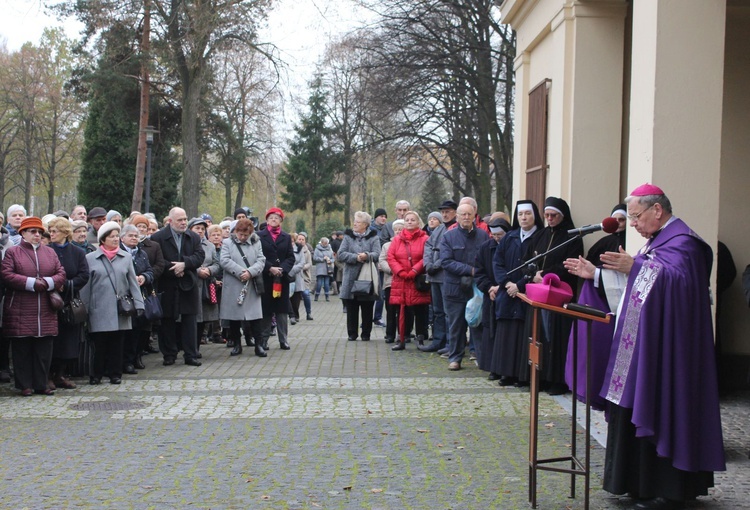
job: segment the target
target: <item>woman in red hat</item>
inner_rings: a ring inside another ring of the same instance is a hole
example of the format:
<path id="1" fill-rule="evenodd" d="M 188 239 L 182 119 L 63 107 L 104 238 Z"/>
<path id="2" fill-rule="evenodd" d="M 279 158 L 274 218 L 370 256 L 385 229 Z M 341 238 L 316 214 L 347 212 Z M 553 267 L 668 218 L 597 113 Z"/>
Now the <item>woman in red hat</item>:
<path id="1" fill-rule="evenodd" d="M 11 340 L 16 386 L 24 397 L 33 393 L 51 395 L 55 392 L 47 386 L 53 349 L 53 339 L 58 333 L 57 311 L 52 308 L 49 293 L 62 288 L 66 280 L 66 274 L 54 250 L 41 242 L 42 235 L 45 230 L 40 218 L 31 216 L 24 218 L 18 230 L 21 237 L 19 245 L 9 248 L 3 260 L 0 272 L 6 290 L 3 315 L 4 335 Z"/>

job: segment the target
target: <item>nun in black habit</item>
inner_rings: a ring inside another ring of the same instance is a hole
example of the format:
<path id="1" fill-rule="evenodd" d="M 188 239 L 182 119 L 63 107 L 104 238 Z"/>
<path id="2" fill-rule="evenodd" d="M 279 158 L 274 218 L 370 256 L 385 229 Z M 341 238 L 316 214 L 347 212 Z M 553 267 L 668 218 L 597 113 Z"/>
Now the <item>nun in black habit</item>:
<path id="1" fill-rule="evenodd" d="M 569 336 L 572 324 L 572 320 L 561 315 L 546 311 L 542 311 L 541 341 L 543 345 L 541 378 L 543 387 L 551 395 L 559 395 L 568 391 L 568 387 L 565 383 L 565 367 Z M 549 196 L 544 202 L 544 215 L 547 225 L 532 242 L 526 255 L 526 259 L 545 253 L 569 240 L 567 231 L 575 228 L 567 202 L 561 198 Z M 553 273 L 560 277 L 561 281 L 568 283 L 572 289 L 576 288 L 577 278 L 566 270 L 563 263 L 566 259 L 583 255 L 583 242 L 580 238 L 548 254 L 537 261 L 537 271 L 533 279 L 533 283 L 541 283 L 546 274 Z M 525 328 L 526 334 L 531 335 L 531 314 L 527 314 Z"/>

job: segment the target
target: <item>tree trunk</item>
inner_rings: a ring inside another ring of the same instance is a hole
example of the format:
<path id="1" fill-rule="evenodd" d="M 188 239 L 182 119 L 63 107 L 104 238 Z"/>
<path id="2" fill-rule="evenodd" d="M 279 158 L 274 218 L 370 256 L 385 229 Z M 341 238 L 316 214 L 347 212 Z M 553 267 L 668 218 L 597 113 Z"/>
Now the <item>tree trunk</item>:
<path id="1" fill-rule="evenodd" d="M 150 0 L 144 0 L 144 10 L 143 31 L 141 45 L 141 78 L 139 127 L 137 156 L 133 194 L 131 202 L 131 211 L 141 211 L 141 207 L 144 190 L 144 181 L 146 170 L 146 155 L 147 149 L 146 130 L 149 124 L 149 93 L 150 83 L 148 66 L 149 62 L 150 38 Z"/>
<path id="2" fill-rule="evenodd" d="M 198 116 L 200 104 L 201 76 L 201 71 L 196 70 L 189 81 L 183 81 L 183 93 L 182 130 L 181 135 L 183 150 L 182 208 L 187 212 L 188 217 L 195 217 L 198 213 L 200 194 L 200 171 L 201 155 L 198 145 L 197 137 L 198 129 Z"/>

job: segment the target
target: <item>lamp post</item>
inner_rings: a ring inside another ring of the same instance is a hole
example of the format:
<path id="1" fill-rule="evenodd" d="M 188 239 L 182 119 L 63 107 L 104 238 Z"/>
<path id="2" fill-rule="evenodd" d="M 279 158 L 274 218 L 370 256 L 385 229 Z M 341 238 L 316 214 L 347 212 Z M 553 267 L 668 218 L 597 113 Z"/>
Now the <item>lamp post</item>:
<path id="1" fill-rule="evenodd" d="M 154 134 L 159 132 L 153 128 L 155 127 L 149 125 L 145 128 L 147 149 L 146 169 L 145 198 L 145 212 L 150 212 L 151 177 L 151 154 L 154 138 Z"/>

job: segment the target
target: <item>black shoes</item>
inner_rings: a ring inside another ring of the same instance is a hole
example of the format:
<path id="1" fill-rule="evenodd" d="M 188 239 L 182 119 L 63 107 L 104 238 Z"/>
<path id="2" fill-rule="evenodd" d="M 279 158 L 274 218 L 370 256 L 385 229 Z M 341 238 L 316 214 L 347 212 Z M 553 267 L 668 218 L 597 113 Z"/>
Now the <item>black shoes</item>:
<path id="1" fill-rule="evenodd" d="M 290 317 L 290 324 L 292 325 L 296 325 L 298 321 L 296 317 Z"/>
<path id="2" fill-rule="evenodd" d="M 498 384 L 503 387 L 512 385 L 516 384 L 517 380 L 517 377 L 503 376 L 498 379 L 499 380 Z"/>
<path id="3" fill-rule="evenodd" d="M 260 345 L 256 345 L 255 348 L 255 355 L 258 357 L 267 357 L 267 353 L 265 351 Z"/>
<path id="4" fill-rule="evenodd" d="M 131 375 L 137 375 L 138 372 L 135 369 L 133 365 L 126 365 L 123 370 L 123 373 Z"/>
<path id="5" fill-rule="evenodd" d="M 90 377 L 89 382 L 90 385 L 97 385 L 101 384 L 101 377 L 92 377 L 94 376 Z"/>
<path id="6" fill-rule="evenodd" d="M 549 388 L 546 393 L 551 396 L 563 395 L 569 391 L 568 386 L 564 383 L 554 383 L 549 386 Z"/>
<path id="7" fill-rule="evenodd" d="M 134 368 L 137 369 L 145 369 L 145 366 L 140 355 L 139 356 L 138 355 L 134 364 Z"/>
<path id="8" fill-rule="evenodd" d="M 490 372 L 489 376 L 488 374 L 488 379 L 489 381 L 493 381 L 501 379 L 501 377 L 500 375 L 493 372 Z"/>
<path id="9" fill-rule="evenodd" d="M 230 356 L 236 356 L 241 354 L 242 352 L 242 347 L 241 342 L 237 342 L 235 347 L 234 347 L 230 353 Z"/>
<path id="10" fill-rule="evenodd" d="M 307 320 L 312 321 L 310 320 L 314 320 L 311 314 L 307 314 L 306 319 Z"/>
<path id="11" fill-rule="evenodd" d="M 170 358 L 165 358 L 163 361 L 163 365 L 166 366 L 170 366 L 175 364 L 175 360 Z"/>
<path id="12" fill-rule="evenodd" d="M 185 365 L 196 366 L 194 367 L 199 367 L 203 364 L 201 362 L 196 359 L 188 358 L 189 359 L 185 359 Z"/>
<path id="13" fill-rule="evenodd" d="M 396 345 L 392 346 L 391 349 L 393 351 L 398 351 L 405 350 L 405 343 L 399 342 L 400 343 L 396 343 Z"/>
<path id="14" fill-rule="evenodd" d="M 424 344 L 424 336 L 422 335 L 418 335 L 417 334 L 416 339 L 418 346 L 423 346 Z"/>
<path id="15" fill-rule="evenodd" d="M 419 345 L 418 348 L 421 352 L 437 352 L 440 348 L 439 344 L 433 343 L 430 344 L 426 346 Z"/>
<path id="16" fill-rule="evenodd" d="M 391 337 L 386 337 L 385 339 L 385 343 L 390 344 L 394 343 L 395 342 L 395 338 Z"/>
<path id="17" fill-rule="evenodd" d="M 280 342 L 280 348 L 283 350 L 290 350 L 290 346 L 288 342 L 284 341 Z"/>
<path id="18" fill-rule="evenodd" d="M 370 337 L 362 336 L 361 339 L 361 341 L 370 341 Z"/>
<path id="19" fill-rule="evenodd" d="M 117 377 L 114 377 L 110 378 L 110 383 L 116 385 L 122 384 L 121 383 L 121 378 Z"/>

